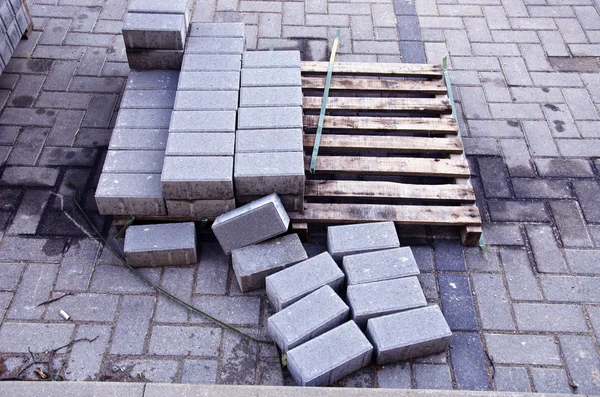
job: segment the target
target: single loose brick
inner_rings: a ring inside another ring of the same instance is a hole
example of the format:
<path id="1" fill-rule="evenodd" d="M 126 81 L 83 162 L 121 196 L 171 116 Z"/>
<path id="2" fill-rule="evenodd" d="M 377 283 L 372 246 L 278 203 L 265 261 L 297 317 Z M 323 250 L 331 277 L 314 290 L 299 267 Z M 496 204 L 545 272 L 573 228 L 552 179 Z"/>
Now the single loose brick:
<path id="1" fill-rule="evenodd" d="M 196 247 L 196 238 L 195 225 L 192 221 L 183 223 L 177 223 L 150 225 L 130 226 L 127 230 L 125 237 L 124 248 L 124 252 L 128 262 L 131 266 L 138 267 L 161 266 L 170 266 L 194 264 L 197 262 Z"/>
<path id="2" fill-rule="evenodd" d="M 346 256 L 343 259 L 343 267 L 349 285 L 366 283 L 410 276 L 414 276 L 419 274 L 419 269 L 409 246 L 393 249 Z"/>

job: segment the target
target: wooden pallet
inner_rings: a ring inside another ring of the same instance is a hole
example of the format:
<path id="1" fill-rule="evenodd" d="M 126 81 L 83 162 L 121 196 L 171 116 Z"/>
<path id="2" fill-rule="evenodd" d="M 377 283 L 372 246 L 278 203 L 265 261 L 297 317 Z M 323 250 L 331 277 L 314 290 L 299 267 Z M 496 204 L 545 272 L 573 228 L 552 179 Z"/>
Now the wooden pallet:
<path id="1" fill-rule="evenodd" d="M 433 65 L 354 63 L 335 62 L 315 175 L 308 172 L 326 77 L 328 62 L 302 62 L 302 75 L 304 122 L 304 141 L 307 175 L 304 212 L 290 213 L 294 228 L 305 230 L 308 223 L 338 224 L 377 221 L 393 221 L 400 224 L 460 226 L 462 242 L 467 245 L 476 245 L 481 234 L 481 218 L 475 203 L 475 194 L 469 181 L 470 170 L 464 155 L 456 121 L 451 115 L 452 109 L 441 67 Z"/>

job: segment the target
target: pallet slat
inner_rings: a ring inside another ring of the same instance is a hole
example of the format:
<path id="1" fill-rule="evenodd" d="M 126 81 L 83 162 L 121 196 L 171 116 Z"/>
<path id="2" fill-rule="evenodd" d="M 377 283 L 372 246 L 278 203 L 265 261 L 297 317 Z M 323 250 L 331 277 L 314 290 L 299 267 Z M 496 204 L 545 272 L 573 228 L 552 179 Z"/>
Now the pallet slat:
<path id="1" fill-rule="evenodd" d="M 481 221 L 479 212 L 476 206 L 460 206 L 396 205 L 358 204 L 332 204 L 306 203 L 303 214 L 296 212 L 289 213 L 290 219 L 294 221 L 315 222 L 354 223 L 380 221 L 392 221 L 399 224 L 453 225 L 480 225 Z"/>
<path id="2" fill-rule="evenodd" d="M 440 65 L 420 64 L 390 63 L 373 63 L 351 62 L 335 62 L 333 66 L 333 74 L 375 75 L 399 76 L 406 77 L 421 77 L 442 78 L 442 70 Z M 328 68 L 328 62 L 306 61 L 301 63 L 301 73 L 326 73 Z"/>
<path id="3" fill-rule="evenodd" d="M 434 113 L 451 113 L 451 106 L 448 99 L 434 98 L 377 98 L 335 97 L 329 97 L 327 101 L 327 110 L 338 110 L 379 111 L 429 112 Z M 311 110 L 321 108 L 322 101 L 322 97 L 306 96 L 303 99 L 303 108 Z"/>
<path id="4" fill-rule="evenodd" d="M 353 198 L 386 199 L 424 200 L 437 201 L 466 202 L 472 203 L 476 201 L 474 191 L 471 185 L 457 185 L 453 184 L 443 185 L 426 185 L 406 184 L 384 181 L 356 181 L 334 180 L 306 180 L 305 197 L 330 197 Z"/>
<path id="5" fill-rule="evenodd" d="M 321 136 L 320 149 L 351 150 L 357 150 L 380 151 L 391 153 L 431 153 L 429 152 L 452 154 L 450 153 L 460 154 L 463 150 L 461 142 L 457 137 L 445 138 L 414 137 L 410 136 L 376 136 L 354 135 L 333 135 L 327 134 Z M 310 148 L 314 147 L 315 135 L 311 134 L 304 134 L 304 147 Z"/>
<path id="6" fill-rule="evenodd" d="M 385 157 L 335 156 L 319 156 L 317 160 L 316 173 L 351 174 L 380 175 L 395 175 L 418 176 L 442 177 L 461 178 L 470 178 L 470 172 L 468 163 L 464 160 L 419 158 Z M 307 171 L 310 167 L 310 156 L 305 156 L 305 168 Z"/>
<path id="7" fill-rule="evenodd" d="M 330 129 L 372 130 L 387 130 L 413 132 L 424 132 L 440 134 L 457 134 L 458 131 L 455 119 L 419 118 L 393 117 L 364 117 L 342 116 L 325 116 L 323 128 Z M 308 115 L 304 117 L 304 127 L 309 129 L 317 127 L 319 116 Z"/>
<path id="8" fill-rule="evenodd" d="M 446 94 L 447 90 L 442 80 L 420 81 L 403 80 L 381 79 L 362 79 L 354 78 L 332 77 L 330 85 L 330 91 L 380 91 L 419 94 Z M 302 76 L 302 88 L 305 90 L 323 90 L 325 86 L 325 78 L 317 77 L 310 77 Z"/>

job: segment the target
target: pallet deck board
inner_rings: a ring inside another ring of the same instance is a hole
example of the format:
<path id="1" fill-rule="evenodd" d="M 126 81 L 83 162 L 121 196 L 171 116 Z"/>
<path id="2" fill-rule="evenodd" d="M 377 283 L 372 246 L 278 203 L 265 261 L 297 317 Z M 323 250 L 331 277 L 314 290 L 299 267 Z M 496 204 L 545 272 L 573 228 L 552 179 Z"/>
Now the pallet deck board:
<path id="1" fill-rule="evenodd" d="M 375 136 L 353 135 L 321 135 L 320 149 L 351 150 L 380 151 L 391 153 L 444 153 L 459 154 L 463 152 L 462 144 L 457 137 L 440 138 L 401 136 Z M 315 134 L 304 134 L 304 146 L 312 149 L 315 139 Z"/>
<path id="2" fill-rule="evenodd" d="M 451 113 L 451 106 L 448 99 L 432 98 L 365 98 L 343 97 L 337 97 L 331 96 L 327 102 L 327 110 L 355 110 L 360 111 L 373 110 L 390 112 L 391 111 L 419 112 L 442 113 Z M 313 96 L 305 96 L 303 100 L 303 108 L 308 110 L 321 109 L 322 98 Z"/>
<path id="3" fill-rule="evenodd" d="M 373 75 L 382 76 L 422 77 L 442 78 L 442 69 L 440 65 L 420 64 L 396 63 L 377 63 L 355 62 L 335 62 L 333 66 L 333 74 Z M 306 61 L 301 63 L 301 73 L 327 73 L 329 62 Z"/>
<path id="4" fill-rule="evenodd" d="M 401 80 L 385 79 L 358 79 L 339 77 L 332 77 L 330 84 L 330 91 L 376 91 L 407 93 L 446 94 L 447 90 L 442 80 L 424 81 Z M 304 90 L 323 90 L 325 86 L 326 77 L 302 77 L 302 86 Z"/>
<path id="5" fill-rule="evenodd" d="M 455 119 L 424 118 L 390 117 L 335 116 L 331 115 L 324 118 L 323 128 L 328 129 L 370 130 L 385 130 L 399 132 L 420 132 L 443 135 L 459 133 Z M 304 128 L 311 129 L 317 128 L 319 116 L 315 115 L 304 115 Z"/>

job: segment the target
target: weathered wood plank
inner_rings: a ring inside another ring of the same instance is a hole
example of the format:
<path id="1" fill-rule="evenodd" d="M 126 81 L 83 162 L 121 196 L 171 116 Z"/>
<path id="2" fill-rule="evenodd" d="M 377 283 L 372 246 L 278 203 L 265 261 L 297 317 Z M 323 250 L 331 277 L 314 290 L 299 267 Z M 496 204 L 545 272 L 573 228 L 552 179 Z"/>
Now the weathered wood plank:
<path id="1" fill-rule="evenodd" d="M 293 221 L 303 221 L 309 223 L 354 223 L 380 221 L 392 221 L 398 224 L 413 224 L 459 226 L 469 225 L 480 226 L 481 222 L 479 211 L 476 206 L 434 206 L 400 205 L 351 204 L 337 204 L 306 203 L 304 213 L 293 212 L 288 214 Z"/>
<path id="2" fill-rule="evenodd" d="M 365 117 L 343 116 L 325 116 L 323 128 L 330 129 L 374 130 L 388 130 L 412 132 L 425 132 L 439 134 L 457 134 L 457 127 L 456 120 L 452 119 L 393 117 Z M 319 117 L 315 115 L 304 116 L 304 128 L 316 128 L 317 126 Z"/>
<path id="3" fill-rule="evenodd" d="M 381 151 L 391 153 L 432 153 L 459 154 L 463 152 L 462 143 L 457 137 L 444 138 L 426 137 L 398 136 L 379 136 L 357 135 L 331 135 L 327 134 L 321 136 L 320 145 L 320 149 Z M 314 144 L 315 138 L 315 134 L 304 134 L 304 147 L 312 148 Z"/>
<path id="4" fill-rule="evenodd" d="M 458 185 L 454 184 L 440 185 L 427 185 L 407 184 L 385 181 L 357 181 L 335 180 L 306 180 L 305 197 L 332 197 L 355 198 L 419 200 L 459 202 L 466 202 L 471 203 L 475 202 L 475 196 L 474 191 L 471 185 Z"/>
<path id="5" fill-rule="evenodd" d="M 330 91 L 380 91 L 400 93 L 429 94 L 443 94 L 447 93 L 446 86 L 442 80 L 426 80 L 422 81 L 406 80 L 378 79 L 332 77 L 330 85 Z M 323 90 L 325 85 L 326 78 L 302 76 L 302 88 L 308 90 Z"/>
<path id="6" fill-rule="evenodd" d="M 379 63 L 357 62 L 335 62 L 333 68 L 333 74 L 377 75 L 413 77 L 423 77 L 442 78 L 442 70 L 440 65 L 419 64 L 397 63 Z M 301 63 L 301 73 L 326 73 L 328 68 L 328 62 L 306 61 Z"/>
<path id="7" fill-rule="evenodd" d="M 318 156 L 315 173 L 354 174 L 391 175 L 424 176 L 462 178 L 470 178 L 470 173 L 468 163 L 464 160 L 417 158 L 389 157 L 333 156 Z M 308 170 L 310 166 L 310 156 L 305 156 L 305 169 Z"/>
<path id="8" fill-rule="evenodd" d="M 438 113 L 451 113 L 451 106 L 449 100 L 440 98 L 380 98 L 358 97 L 334 97 L 330 96 L 327 101 L 327 110 L 331 110 L 386 111 L 423 112 Z M 303 101 L 303 109 L 321 109 L 322 98 L 313 96 L 304 96 Z"/>

